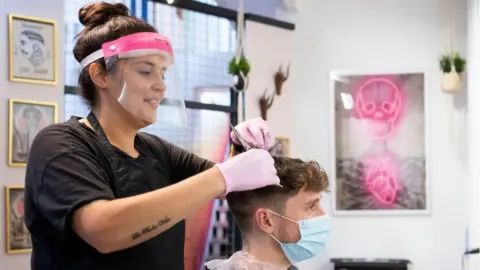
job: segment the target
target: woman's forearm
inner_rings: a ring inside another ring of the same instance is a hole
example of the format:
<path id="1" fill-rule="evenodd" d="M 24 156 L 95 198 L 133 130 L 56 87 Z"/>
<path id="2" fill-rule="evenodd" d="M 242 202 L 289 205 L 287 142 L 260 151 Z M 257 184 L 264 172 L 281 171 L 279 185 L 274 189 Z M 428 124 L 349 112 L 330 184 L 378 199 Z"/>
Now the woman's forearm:
<path id="1" fill-rule="evenodd" d="M 213 199 L 219 196 L 225 192 L 225 186 L 222 174 L 214 167 L 204 172 L 173 185 L 151 192 L 126 198 L 109 201 L 103 201 L 95 202 L 76 211 L 73 218 L 74 229 L 82 238 L 102 253 L 113 252 L 134 246 L 151 238 L 166 230 L 196 211 Z"/>

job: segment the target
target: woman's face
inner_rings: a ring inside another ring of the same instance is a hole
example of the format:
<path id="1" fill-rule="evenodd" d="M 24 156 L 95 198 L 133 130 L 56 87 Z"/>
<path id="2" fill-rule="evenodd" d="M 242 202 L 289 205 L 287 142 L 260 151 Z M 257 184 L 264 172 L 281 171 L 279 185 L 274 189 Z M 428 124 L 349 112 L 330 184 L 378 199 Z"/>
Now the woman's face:
<path id="1" fill-rule="evenodd" d="M 117 63 L 117 69 L 113 78 L 110 79 L 111 83 L 108 91 L 120 104 L 126 111 L 147 125 L 154 123 L 156 119 L 158 106 L 165 96 L 166 87 L 165 80 L 165 74 L 167 71 L 167 61 L 162 55 L 147 55 L 146 56 L 124 59 Z"/>

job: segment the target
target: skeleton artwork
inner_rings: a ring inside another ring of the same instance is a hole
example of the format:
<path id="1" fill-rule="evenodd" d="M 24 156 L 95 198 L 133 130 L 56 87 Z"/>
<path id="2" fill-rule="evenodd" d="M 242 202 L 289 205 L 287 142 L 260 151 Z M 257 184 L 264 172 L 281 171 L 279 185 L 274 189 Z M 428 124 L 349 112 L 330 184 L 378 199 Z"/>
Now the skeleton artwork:
<path id="1" fill-rule="evenodd" d="M 359 123 L 353 125 L 354 144 L 345 150 L 355 156 L 337 158 L 337 183 L 341 183 L 337 191 L 337 204 L 341 210 L 388 210 L 411 209 L 425 209 L 426 205 L 425 194 L 425 161 L 424 156 L 406 156 L 402 155 L 390 146 L 403 142 L 405 134 L 400 132 L 405 122 L 407 107 L 410 103 L 411 108 L 424 108 L 416 107 L 419 103 L 411 95 L 412 91 L 422 91 L 424 86 L 409 78 L 419 78 L 423 80 L 423 75 L 415 77 L 396 75 L 374 75 L 372 76 L 360 76 L 347 83 L 353 105 L 349 113 L 352 123 Z M 422 119 L 417 123 L 423 123 Z M 345 93 L 343 88 L 341 93 Z"/>
<path id="2" fill-rule="evenodd" d="M 274 100 L 275 94 L 272 94 L 269 98 L 267 94 L 268 90 L 269 89 L 266 89 L 263 94 L 261 98 L 260 96 L 259 103 L 259 105 L 262 119 L 266 121 L 267 119 L 267 111 L 272 107 Z"/>
<path id="3" fill-rule="evenodd" d="M 387 205 L 391 205 L 395 203 L 398 190 L 398 164 L 393 153 L 390 152 L 386 146 L 386 141 L 394 137 L 403 116 L 405 101 L 405 95 L 403 91 L 403 86 L 397 78 L 393 76 L 371 76 L 359 81 L 354 87 L 353 95 L 354 103 L 354 117 L 361 118 L 365 133 L 372 139 L 372 145 L 370 151 L 374 152 L 365 155 L 362 162 L 365 164 L 365 185 L 372 195 L 381 203 Z"/>
<path id="4" fill-rule="evenodd" d="M 274 75 L 275 92 L 279 97 L 282 93 L 282 87 L 285 82 L 288 78 L 289 77 L 290 65 L 288 65 L 285 72 L 283 70 L 283 65 L 280 65 L 279 69 L 278 70 Z"/>
<path id="5" fill-rule="evenodd" d="M 365 155 L 362 160 L 364 165 L 364 179 L 365 187 L 378 202 L 385 205 L 391 205 L 395 203 L 398 194 L 396 192 L 400 190 L 399 183 L 399 169 L 397 165 L 398 163 L 397 157 L 392 153 L 381 153 L 378 155 Z"/>
<path id="6" fill-rule="evenodd" d="M 354 117 L 362 119 L 364 130 L 373 140 L 387 140 L 394 137 L 404 113 L 405 101 L 405 94 L 403 91 L 403 87 L 394 77 L 388 76 L 377 76 L 367 78 L 361 81 L 355 86 L 353 95 L 355 107 Z"/>

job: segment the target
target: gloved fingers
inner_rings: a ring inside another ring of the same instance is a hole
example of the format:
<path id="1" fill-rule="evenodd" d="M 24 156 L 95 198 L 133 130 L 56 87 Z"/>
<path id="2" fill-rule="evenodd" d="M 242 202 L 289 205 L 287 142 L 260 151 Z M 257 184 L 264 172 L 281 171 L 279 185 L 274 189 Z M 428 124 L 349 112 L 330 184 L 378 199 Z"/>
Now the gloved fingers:
<path id="1" fill-rule="evenodd" d="M 262 149 L 268 149 L 269 144 L 272 140 L 272 136 L 270 132 L 268 127 L 263 123 L 258 123 L 252 124 L 254 123 L 251 124 L 246 126 L 247 131 L 252 139 L 253 141 L 248 143 L 250 143 L 255 146 L 254 147 Z"/>

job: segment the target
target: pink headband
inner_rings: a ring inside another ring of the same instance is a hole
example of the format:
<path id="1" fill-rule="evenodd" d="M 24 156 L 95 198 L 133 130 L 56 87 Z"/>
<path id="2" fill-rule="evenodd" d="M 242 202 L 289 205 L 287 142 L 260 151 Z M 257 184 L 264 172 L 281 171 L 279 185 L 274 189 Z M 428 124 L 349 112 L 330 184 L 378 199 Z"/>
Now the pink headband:
<path id="1" fill-rule="evenodd" d="M 141 33 L 137 33 L 125 36 L 113 41 L 107 42 L 102 45 L 102 49 L 96 51 L 84 58 L 80 63 L 83 68 L 103 57 L 106 58 L 117 55 L 121 58 L 135 57 L 143 55 L 156 54 L 160 54 L 164 55 L 168 63 L 172 65 L 174 56 L 172 46 L 168 38 L 158 33 L 150 32 L 143 32 Z"/>

